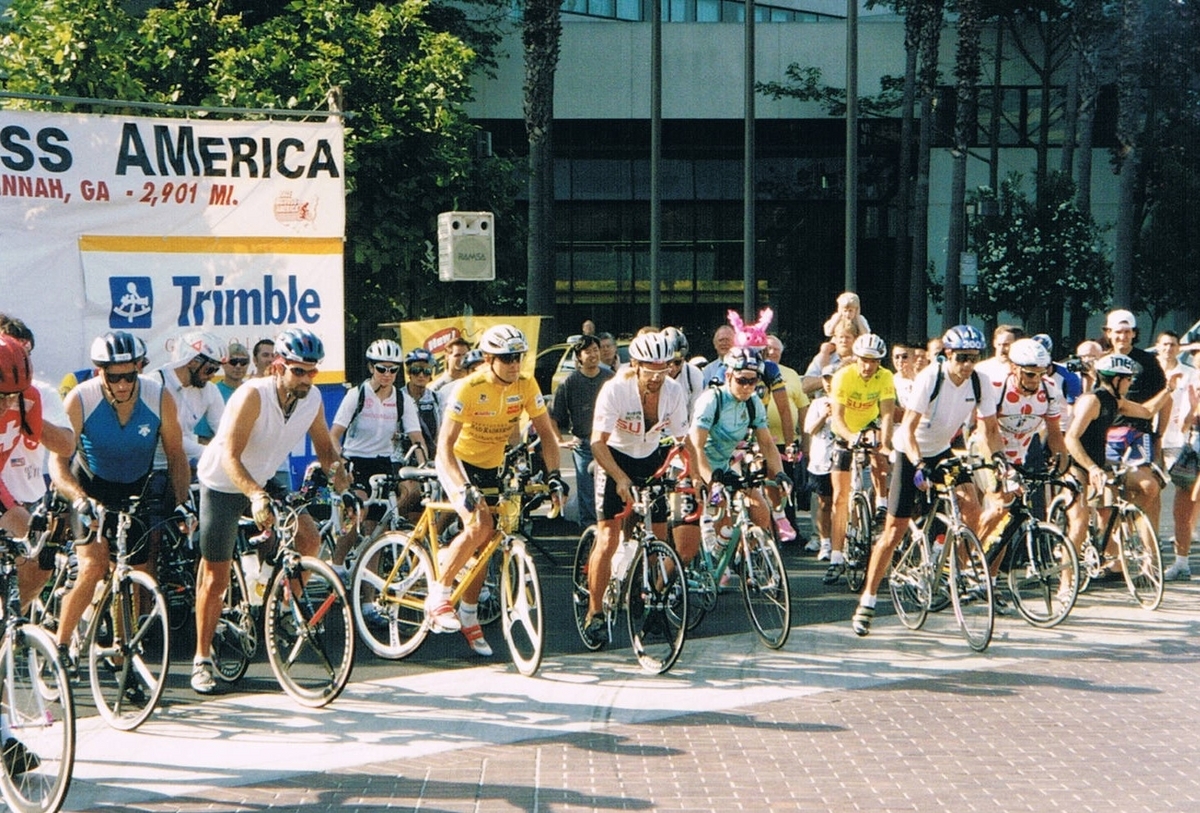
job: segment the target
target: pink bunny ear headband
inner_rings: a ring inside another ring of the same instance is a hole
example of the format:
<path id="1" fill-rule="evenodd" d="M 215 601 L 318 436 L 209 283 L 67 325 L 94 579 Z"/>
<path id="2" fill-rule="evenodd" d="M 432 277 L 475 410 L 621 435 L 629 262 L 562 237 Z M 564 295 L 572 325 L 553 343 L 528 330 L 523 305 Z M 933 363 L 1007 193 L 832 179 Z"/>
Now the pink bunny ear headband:
<path id="1" fill-rule="evenodd" d="M 735 330 L 735 346 L 761 349 L 767 346 L 766 328 L 771 324 L 774 314 L 772 308 L 766 308 L 760 311 L 758 320 L 755 324 L 747 326 L 737 312 L 732 310 L 728 311 L 727 317 L 730 324 Z"/>

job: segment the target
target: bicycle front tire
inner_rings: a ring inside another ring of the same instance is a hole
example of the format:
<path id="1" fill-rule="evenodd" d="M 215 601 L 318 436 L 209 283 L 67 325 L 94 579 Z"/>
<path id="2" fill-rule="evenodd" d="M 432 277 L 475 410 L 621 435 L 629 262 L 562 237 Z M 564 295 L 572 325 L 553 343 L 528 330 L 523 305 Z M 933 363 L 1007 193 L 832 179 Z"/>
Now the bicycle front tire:
<path id="1" fill-rule="evenodd" d="M 235 558 L 231 561 L 230 583 L 225 592 L 222 609 L 212 641 L 211 652 L 217 678 L 228 683 L 236 682 L 243 677 L 257 649 L 257 630 L 250 604 L 248 588 L 240 562 Z"/>
<path id="2" fill-rule="evenodd" d="M 1141 509 L 1133 505 L 1126 505 L 1121 511 L 1119 531 L 1120 535 L 1120 557 L 1125 580 L 1131 595 L 1140 606 L 1148 610 L 1156 610 L 1161 604 L 1164 590 L 1161 554 L 1157 537 L 1148 518 Z"/>
<path id="3" fill-rule="evenodd" d="M 994 630 L 994 607 L 991 578 L 987 561 L 981 545 L 973 533 L 964 528 L 953 531 L 950 540 L 949 562 L 950 566 L 949 591 L 958 625 L 972 650 L 983 652 L 989 644 Z"/>
<path id="4" fill-rule="evenodd" d="M 791 605 L 788 575 L 773 536 L 757 526 L 749 528 L 742 542 L 745 554 L 740 564 L 740 578 L 744 603 L 751 622 L 760 639 L 771 649 L 780 649 L 786 642 L 790 633 Z"/>
<path id="5" fill-rule="evenodd" d="M 673 548 L 660 540 L 652 540 L 644 544 L 632 563 L 626 581 L 624 604 L 629 635 L 634 654 L 643 669 L 654 674 L 663 674 L 673 666 L 681 653 L 686 638 L 688 601 L 685 577 L 682 564 Z"/>
<path id="6" fill-rule="evenodd" d="M 860 592 L 864 585 L 871 554 L 873 531 L 873 519 L 870 506 L 865 496 L 861 493 L 854 493 L 851 498 L 850 511 L 848 516 L 845 541 L 845 557 L 847 586 L 851 592 Z"/>
<path id="7" fill-rule="evenodd" d="M 503 552 L 501 583 L 502 629 L 513 662 L 521 674 L 530 676 L 536 673 L 542 661 L 544 645 L 544 628 L 543 609 L 539 578 L 533 558 L 527 551 L 524 540 L 520 537 L 510 537 L 508 549 Z"/>
<path id="8" fill-rule="evenodd" d="M 929 556 L 923 536 L 910 528 L 894 551 L 888 577 L 888 586 L 897 615 L 904 626 L 912 631 L 921 629 L 927 618 L 930 606 L 929 567 Z"/>
<path id="9" fill-rule="evenodd" d="M 588 576 L 590 556 L 596 540 L 598 532 L 597 525 L 589 525 L 582 533 L 576 548 L 572 568 L 572 608 L 578 634 L 586 649 L 596 651 L 603 647 L 604 641 L 595 642 L 589 639 L 584 633 L 589 609 L 590 591 Z"/>
<path id="10" fill-rule="evenodd" d="M 384 534 L 369 545 L 354 565 L 351 593 L 353 614 L 358 635 L 373 653 L 380 657 L 393 660 L 405 658 L 421 646 L 430 629 L 425 618 L 425 600 L 428 594 L 432 571 L 432 562 L 424 546 L 408 532 L 397 531 Z"/>
<path id="11" fill-rule="evenodd" d="M 119 730 L 134 730 L 153 713 L 165 689 L 170 656 L 170 626 L 166 600 L 154 579 L 146 573 L 131 570 L 116 588 L 107 590 L 95 606 L 86 641 L 91 689 L 99 713 L 110 726 Z"/>
<path id="12" fill-rule="evenodd" d="M 1049 628 L 1061 623 L 1068 615 L 1073 607 L 1078 593 L 1079 575 L 1078 557 L 1072 544 L 1059 530 L 1049 523 L 1037 523 L 1030 520 L 1009 543 L 1007 582 L 1009 591 L 1017 610 L 1027 622 L 1036 627 Z"/>
<path id="13" fill-rule="evenodd" d="M 58 657 L 55 642 L 46 631 L 24 624 L 15 637 L 15 648 L 6 641 L 0 651 L 0 710 L 7 720 L 9 738 L 1 744 L 4 752 L 0 761 L 0 790 L 8 806 L 19 813 L 50 813 L 61 808 L 69 789 L 73 771 L 76 737 L 73 695 L 65 669 Z"/>
<path id="14" fill-rule="evenodd" d="M 265 636 L 271 668 L 282 689 L 300 705 L 315 708 L 323 707 L 338 697 L 349 680 L 354 660 L 354 622 L 345 590 L 337 573 L 326 563 L 314 557 L 304 556 L 289 571 L 281 568 L 273 576 L 264 602 Z"/>

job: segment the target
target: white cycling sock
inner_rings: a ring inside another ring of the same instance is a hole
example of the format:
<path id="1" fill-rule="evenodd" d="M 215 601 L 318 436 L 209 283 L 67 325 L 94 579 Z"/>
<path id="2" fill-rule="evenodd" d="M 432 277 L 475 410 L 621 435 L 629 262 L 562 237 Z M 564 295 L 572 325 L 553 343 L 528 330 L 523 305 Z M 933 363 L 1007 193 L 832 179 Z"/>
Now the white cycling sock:
<path id="1" fill-rule="evenodd" d="M 478 625 L 478 619 L 477 614 L 478 608 L 478 604 L 469 604 L 464 601 L 459 604 L 458 614 L 461 623 L 464 628 Z"/>
<path id="2" fill-rule="evenodd" d="M 876 608 L 877 599 L 876 595 L 864 592 L 860 598 L 860 606 L 871 608 Z"/>
<path id="3" fill-rule="evenodd" d="M 845 560 L 843 551 L 839 551 L 833 550 L 831 553 L 830 561 L 831 565 L 842 564 Z"/>

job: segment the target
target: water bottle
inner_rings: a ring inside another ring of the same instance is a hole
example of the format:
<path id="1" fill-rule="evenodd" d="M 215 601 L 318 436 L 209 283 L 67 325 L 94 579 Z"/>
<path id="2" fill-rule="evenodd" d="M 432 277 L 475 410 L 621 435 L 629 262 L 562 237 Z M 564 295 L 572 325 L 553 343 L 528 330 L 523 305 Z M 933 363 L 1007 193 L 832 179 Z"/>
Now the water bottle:
<path id="1" fill-rule="evenodd" d="M 719 552 L 721 546 L 715 529 L 713 516 L 707 510 L 701 513 L 700 521 L 701 535 L 703 547 L 711 554 L 715 555 Z"/>
<path id="2" fill-rule="evenodd" d="M 616 580 L 623 580 L 632 562 L 633 548 L 633 543 L 622 535 L 616 550 L 613 555 L 612 560 L 612 578 Z"/>
<path id="3" fill-rule="evenodd" d="M 240 560 L 244 578 L 244 583 L 248 585 L 256 585 L 262 568 L 257 553 L 253 551 L 249 551 L 240 555 Z M 251 591 L 251 600 L 255 599 L 254 592 L 256 591 Z"/>
<path id="4" fill-rule="evenodd" d="M 268 584 L 273 573 L 274 568 L 264 564 L 259 570 L 253 589 L 251 591 L 251 604 L 257 606 L 262 604 L 264 599 Z"/>

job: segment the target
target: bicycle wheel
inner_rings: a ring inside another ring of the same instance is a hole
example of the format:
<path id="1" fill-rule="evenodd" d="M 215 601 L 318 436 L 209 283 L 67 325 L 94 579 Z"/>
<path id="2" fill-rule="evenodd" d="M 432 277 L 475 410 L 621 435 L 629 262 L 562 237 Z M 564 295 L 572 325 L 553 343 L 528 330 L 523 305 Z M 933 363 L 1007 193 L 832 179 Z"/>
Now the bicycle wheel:
<path id="1" fill-rule="evenodd" d="M 132 730 L 146 720 L 154 710 L 165 688 L 169 664 L 170 625 L 166 600 L 152 577 L 139 571 L 130 571 L 114 590 L 108 588 L 94 608 L 94 613 L 85 644 L 92 695 L 98 710 L 107 723 L 118 730 Z"/>
<path id="2" fill-rule="evenodd" d="M 590 525 L 583 532 L 577 545 L 572 566 L 572 607 L 578 633 L 584 645 L 588 650 L 595 651 L 603 647 L 603 642 L 593 642 L 584 633 L 589 607 L 590 590 L 588 582 L 588 568 L 591 552 L 594 546 L 598 530 L 595 525 Z"/>
<path id="3" fill-rule="evenodd" d="M 169 626 L 172 631 L 180 631 L 193 616 L 196 596 L 196 573 L 198 561 L 197 550 L 192 547 L 191 539 L 181 533 L 174 522 L 163 523 L 159 546 L 158 566 L 156 579 L 167 603 Z"/>
<path id="4" fill-rule="evenodd" d="M 1079 579 L 1079 565 L 1077 555 L 1072 544 L 1058 529 L 1048 523 L 1028 521 L 1020 532 L 1011 539 L 1007 565 L 1007 585 L 1014 604 L 1026 621 L 1036 627 L 1048 628 L 1056 625 L 1067 617 L 1074 605 L 1077 595 Z"/>
<path id="5" fill-rule="evenodd" d="M 0 790 L 10 808 L 21 813 L 40 813 L 60 810 L 69 789 L 75 754 L 75 714 L 72 691 L 64 668 L 58 658 L 55 642 L 45 631 L 30 625 L 22 625 L 11 646 L 6 642 L 0 652 L 0 714 L 4 715 L 8 728 L 0 756 Z"/>
<path id="6" fill-rule="evenodd" d="M 429 632 L 429 627 L 425 622 L 424 602 L 428 593 L 432 563 L 423 545 L 406 532 L 389 532 L 371 543 L 356 562 L 351 583 L 352 608 L 356 630 L 364 643 L 377 656 L 393 660 L 407 657 L 419 647 Z"/>
<path id="7" fill-rule="evenodd" d="M 921 629 L 928 615 L 930 598 L 929 579 L 929 555 L 923 536 L 910 528 L 894 551 L 888 577 L 888 585 L 896 612 L 902 624 L 912 630 Z"/>
<path id="8" fill-rule="evenodd" d="M 782 648 L 790 633 L 791 608 L 788 576 L 773 536 L 757 526 L 751 526 L 742 541 L 746 555 L 742 557 L 739 567 L 743 597 L 746 609 L 757 634 L 770 649 Z"/>
<path id="9" fill-rule="evenodd" d="M 695 629 L 707 614 L 715 608 L 719 595 L 718 582 L 705 558 L 706 554 L 699 550 L 686 569 L 687 589 L 689 594 L 688 605 L 687 627 L 689 632 Z"/>
<path id="10" fill-rule="evenodd" d="M 230 583 L 224 595 L 224 602 L 214 635 L 211 650 L 217 677 L 226 682 L 234 682 L 243 677 L 257 650 L 257 628 L 250 604 L 248 589 L 240 562 L 235 557 L 231 564 Z"/>
<path id="11" fill-rule="evenodd" d="M 870 506 L 865 496 L 860 493 L 854 493 L 851 498 L 847 523 L 844 549 L 845 553 L 846 581 L 851 592 L 860 592 L 865 582 L 866 572 L 870 559 L 873 533 L 873 520 Z"/>
<path id="12" fill-rule="evenodd" d="M 501 588 L 503 634 L 509 648 L 511 658 L 521 674 L 528 676 L 536 673 L 542 660 L 544 639 L 543 609 L 539 578 L 534 560 L 527 550 L 523 538 L 510 536 L 503 554 Z"/>
<path id="13" fill-rule="evenodd" d="M 687 593 L 683 567 L 674 549 L 660 540 L 652 540 L 643 546 L 632 562 L 625 583 L 625 594 L 623 598 L 629 635 L 634 654 L 643 669 L 654 674 L 662 674 L 669 670 L 679 657 L 686 637 Z"/>
<path id="14" fill-rule="evenodd" d="M 991 580 L 987 561 L 981 545 L 976 537 L 967 529 L 959 529 L 951 533 L 949 560 L 950 567 L 949 590 L 956 618 L 963 634 L 971 648 L 976 651 L 984 651 L 990 642 L 994 628 L 994 608 Z"/>
<path id="15" fill-rule="evenodd" d="M 268 657 L 273 672 L 283 690 L 302 706 L 321 707 L 331 702 L 341 693 L 349 679 L 353 665 L 355 636 L 350 604 L 340 578 L 327 563 L 306 555 L 288 569 L 279 569 L 273 577 L 263 606 Z"/>
<path id="16" fill-rule="evenodd" d="M 1120 557 L 1126 583 L 1133 598 L 1145 609 L 1154 610 L 1160 606 L 1164 591 L 1161 555 L 1157 537 L 1146 515 L 1137 506 L 1127 505 L 1122 508 L 1119 527 L 1120 541 Z"/>

